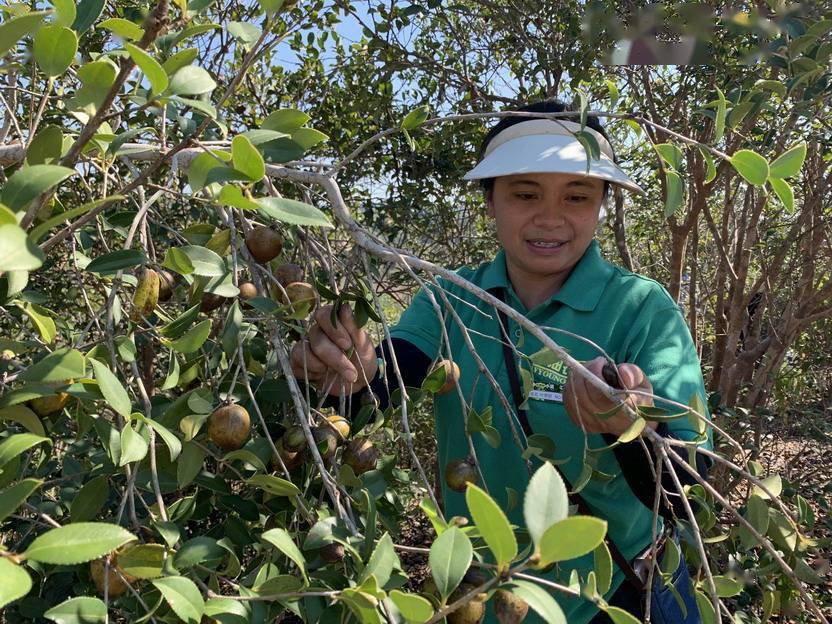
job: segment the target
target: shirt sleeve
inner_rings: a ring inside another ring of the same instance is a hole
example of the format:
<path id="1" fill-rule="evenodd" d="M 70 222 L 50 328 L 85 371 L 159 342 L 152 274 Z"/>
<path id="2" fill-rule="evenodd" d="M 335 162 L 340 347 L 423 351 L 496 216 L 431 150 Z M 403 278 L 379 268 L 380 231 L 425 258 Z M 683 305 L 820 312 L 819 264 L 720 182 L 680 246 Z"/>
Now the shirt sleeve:
<path id="1" fill-rule="evenodd" d="M 421 288 L 413 298 L 410 305 L 402 314 L 399 321 L 391 330 L 391 337 L 404 340 L 415 346 L 432 361 L 439 357 L 442 341 L 442 320 L 438 315 L 430 296 L 425 288 Z M 433 295 L 441 311 L 442 301 L 438 295 Z M 429 287 L 432 294 L 434 287 Z"/>

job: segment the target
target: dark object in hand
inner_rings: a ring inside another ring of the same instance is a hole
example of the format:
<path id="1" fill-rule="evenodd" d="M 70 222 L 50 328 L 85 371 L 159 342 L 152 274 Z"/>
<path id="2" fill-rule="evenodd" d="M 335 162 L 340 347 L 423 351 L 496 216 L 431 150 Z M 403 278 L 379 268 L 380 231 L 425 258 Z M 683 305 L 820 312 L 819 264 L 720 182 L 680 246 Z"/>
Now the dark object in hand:
<path id="1" fill-rule="evenodd" d="M 603 365 L 602 374 L 605 382 L 610 386 L 617 389 L 623 389 L 623 385 L 618 374 L 616 367 L 608 361 Z"/>

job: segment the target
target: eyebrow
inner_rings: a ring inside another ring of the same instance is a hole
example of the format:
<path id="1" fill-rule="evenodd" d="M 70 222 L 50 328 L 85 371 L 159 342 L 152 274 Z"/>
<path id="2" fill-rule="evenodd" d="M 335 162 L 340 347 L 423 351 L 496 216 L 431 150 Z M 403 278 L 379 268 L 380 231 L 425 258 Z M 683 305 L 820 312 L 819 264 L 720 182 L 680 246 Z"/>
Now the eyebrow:
<path id="1" fill-rule="evenodd" d="M 595 186 L 589 183 L 584 181 L 575 180 L 567 183 L 566 186 L 570 188 L 579 187 L 586 188 L 592 190 L 596 190 Z M 520 180 L 512 181 L 508 186 L 526 185 L 541 186 L 539 183 L 533 180 L 529 179 L 530 180 Z"/>

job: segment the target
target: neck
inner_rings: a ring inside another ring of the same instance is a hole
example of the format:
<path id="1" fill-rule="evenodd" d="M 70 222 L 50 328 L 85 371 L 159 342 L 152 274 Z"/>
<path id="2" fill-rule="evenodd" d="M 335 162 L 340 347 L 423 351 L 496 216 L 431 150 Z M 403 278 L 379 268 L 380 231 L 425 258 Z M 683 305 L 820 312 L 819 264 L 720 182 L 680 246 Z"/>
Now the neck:
<path id="1" fill-rule="evenodd" d="M 540 275 L 531 275 L 513 266 L 509 265 L 507 269 L 508 276 L 516 294 L 527 310 L 531 310 L 557 293 L 569 275 L 564 274 Z"/>

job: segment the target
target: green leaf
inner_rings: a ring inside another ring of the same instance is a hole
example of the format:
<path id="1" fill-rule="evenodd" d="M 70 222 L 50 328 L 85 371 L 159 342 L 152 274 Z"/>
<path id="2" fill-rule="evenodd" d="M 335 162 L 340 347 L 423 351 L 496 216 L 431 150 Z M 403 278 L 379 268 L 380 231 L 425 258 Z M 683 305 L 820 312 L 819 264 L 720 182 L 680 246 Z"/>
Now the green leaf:
<path id="1" fill-rule="evenodd" d="M 401 128 L 404 130 L 412 130 L 418 127 L 428 119 L 430 111 L 430 107 L 427 105 L 422 105 L 412 110 L 406 115 L 401 124 Z"/>
<path id="2" fill-rule="evenodd" d="M 71 26 L 75 20 L 77 11 L 74 0 L 50 0 L 55 10 L 54 15 L 54 23 L 60 26 Z"/>
<path id="3" fill-rule="evenodd" d="M 85 359 L 82 353 L 74 349 L 62 348 L 54 351 L 28 368 L 18 379 L 25 381 L 35 381 L 42 382 L 63 381 L 85 376 Z"/>
<path id="4" fill-rule="evenodd" d="M 191 64 L 196 59 L 199 54 L 199 50 L 196 48 L 187 48 L 178 52 L 177 52 L 164 61 L 162 66 L 168 76 L 172 75 L 181 68 Z"/>
<path id="5" fill-rule="evenodd" d="M 141 27 L 126 19 L 120 18 L 111 18 L 101 22 L 97 27 L 106 29 L 112 32 L 121 38 L 127 40 L 139 40 L 144 36 L 144 31 Z"/>
<path id="6" fill-rule="evenodd" d="M 174 462 L 181 452 L 182 446 L 181 441 L 168 429 L 158 422 L 150 418 L 142 417 L 142 421 L 153 429 L 162 439 L 168 448 L 169 451 L 170 461 Z"/>
<path id="7" fill-rule="evenodd" d="M 109 405 L 118 413 L 125 418 L 129 419 L 132 411 L 131 406 L 131 402 L 126 390 L 114 373 L 105 365 L 94 358 L 90 358 L 90 363 L 93 367 L 95 378 L 98 382 L 102 394 Z"/>
<path id="8" fill-rule="evenodd" d="M 123 466 L 133 462 L 141 461 L 147 455 L 149 448 L 148 441 L 140 434 L 133 429 L 130 423 L 127 423 L 122 430 L 120 436 L 121 456 L 118 465 Z"/>
<path id="9" fill-rule="evenodd" d="M 421 596 L 416 594 L 406 593 L 399 590 L 394 590 L 389 593 L 389 597 L 396 606 L 408 624 L 423 624 L 432 618 L 434 613 L 434 609 L 430 601 Z"/>
<path id="10" fill-rule="evenodd" d="M 205 608 L 205 604 L 199 589 L 190 579 L 179 576 L 173 576 L 153 580 L 152 584 L 159 590 L 170 607 L 179 618 L 188 624 L 199 624 Z"/>
<path id="11" fill-rule="evenodd" d="M 0 492 L 0 522 L 16 511 L 17 508 L 25 502 L 28 497 L 42 485 L 42 481 L 30 478 L 31 479 L 25 479 L 8 487 Z"/>
<path id="12" fill-rule="evenodd" d="M 163 544 L 139 544 L 128 548 L 118 556 L 118 566 L 126 573 L 139 579 L 151 579 L 160 577 L 163 573 L 163 568 L 167 551 Z"/>
<path id="13" fill-rule="evenodd" d="M 217 197 L 217 202 L 223 205 L 230 206 L 246 210 L 257 210 L 260 208 L 259 204 L 243 195 L 242 191 L 238 187 L 231 184 L 226 184 L 220 191 Z"/>
<path id="14" fill-rule="evenodd" d="M 722 91 L 716 86 L 716 90 L 719 97 L 717 104 L 717 109 L 715 121 L 715 134 L 713 143 L 717 143 L 722 139 L 724 135 L 727 110 L 727 101 Z"/>
<path id="15" fill-rule="evenodd" d="M 524 518 L 529 533 L 534 543 L 538 545 L 545 531 L 553 524 L 567 517 L 569 504 L 567 491 L 563 481 L 557 471 L 550 463 L 546 462 L 537 469 L 528 484 L 524 498 Z"/>
<path id="16" fill-rule="evenodd" d="M 285 198 L 273 197 L 264 197 L 256 200 L 262 214 L 276 221 L 298 225 L 318 226 L 328 228 L 333 227 L 328 217 L 317 208 L 308 204 L 298 201 Z"/>
<path id="17" fill-rule="evenodd" d="M 280 109 L 268 115 L 261 125 L 262 129 L 275 131 L 290 134 L 302 127 L 310 119 L 309 115 L 301 111 L 294 109 Z"/>
<path id="18" fill-rule="evenodd" d="M 24 553 L 26 558 L 43 563 L 62 565 L 73 565 L 86 562 L 98 558 L 135 539 L 134 535 L 117 525 L 99 522 L 91 523 L 75 523 L 51 530 L 36 538 Z"/>
<path id="19" fill-rule="evenodd" d="M 502 568 L 508 565 L 517 555 L 518 550 L 515 535 L 505 514 L 493 499 L 484 491 L 477 486 L 469 483 L 465 494 L 467 506 L 476 526 L 492 553 L 498 566 Z"/>
<path id="20" fill-rule="evenodd" d="M 715 179 L 717 173 L 713 157 L 708 151 L 702 148 L 699 148 L 702 156 L 706 164 L 706 174 L 704 180 L 705 183 L 709 183 Z"/>
<path id="21" fill-rule="evenodd" d="M 807 151 L 807 145 L 805 141 L 789 149 L 776 158 L 770 165 L 770 176 L 773 178 L 785 178 L 798 175 L 803 165 Z"/>
<path id="22" fill-rule="evenodd" d="M 21 270 L 30 271 L 41 267 L 45 259 L 44 254 L 32 240 L 27 237 L 25 231 L 15 224 L 0 225 L 0 273 L 10 271 L 17 271 Z"/>
<path id="23" fill-rule="evenodd" d="M 728 598 L 736 596 L 743 591 L 743 585 L 735 579 L 720 575 L 712 577 L 716 588 L 717 593 L 720 598 Z"/>
<path id="24" fill-rule="evenodd" d="M 0 578 L 3 582 L 0 585 L 0 608 L 4 607 L 10 603 L 28 594 L 32 586 L 31 579 L 25 569 L 6 558 L 0 558 Z"/>
<path id="25" fill-rule="evenodd" d="M 190 441 L 184 443 L 182 452 L 177 463 L 177 483 L 179 488 L 182 489 L 191 483 L 201 470 L 206 454 L 204 450 L 198 445 Z"/>
<path id="26" fill-rule="evenodd" d="M 275 547 L 284 554 L 297 565 L 305 579 L 308 581 L 305 558 L 300 550 L 294 542 L 292 537 L 286 529 L 278 528 L 273 528 L 261 534 L 260 539 Z"/>
<path id="27" fill-rule="evenodd" d="M 224 261 L 221 257 L 211 250 L 201 246 L 190 245 L 177 248 L 176 249 L 187 257 L 192 267 L 192 272 L 196 275 L 210 277 L 224 275 L 227 271 Z"/>
<path id="28" fill-rule="evenodd" d="M 106 621 L 107 614 L 105 605 L 103 601 L 97 598 L 91 597 L 76 597 L 65 601 L 45 612 L 44 617 L 59 624 L 92 624 Z"/>
<path id="29" fill-rule="evenodd" d="M 29 318 L 32 324 L 37 330 L 44 342 L 50 344 L 54 341 L 57 331 L 54 320 L 49 315 L 49 311 L 36 304 L 28 302 L 21 303 L 16 304 Z"/>
<path id="30" fill-rule="evenodd" d="M 151 86 L 151 94 L 157 94 L 162 93 L 168 86 L 169 82 L 168 77 L 165 71 L 162 67 L 152 56 L 142 49 L 130 43 L 125 43 L 124 46 L 135 63 L 144 74 Z"/>
<path id="31" fill-rule="evenodd" d="M 775 177 L 769 177 L 768 182 L 788 212 L 794 212 L 794 193 L 792 187 L 783 179 Z"/>
<path id="32" fill-rule="evenodd" d="M 60 127 L 53 125 L 48 125 L 39 130 L 27 147 L 25 163 L 29 165 L 44 164 L 52 164 L 57 162 L 61 157 L 63 142 L 63 134 Z M 41 29 L 41 32 L 46 29 Z"/>
<path id="33" fill-rule="evenodd" d="M 762 89 L 777 93 L 781 98 L 785 98 L 787 94 L 785 85 L 781 82 L 776 80 L 758 80 L 753 87 L 754 90 Z"/>
<path id="34" fill-rule="evenodd" d="M 210 319 L 206 319 L 189 330 L 185 335 L 178 339 L 171 342 L 169 346 L 175 351 L 186 354 L 197 351 L 205 342 L 210 334 L 212 321 Z"/>
<path id="35" fill-rule="evenodd" d="M 76 173 L 73 169 L 55 165 L 36 165 L 32 166 L 25 166 L 17 170 L 8 180 L 0 193 L 0 202 L 14 211 L 20 211 L 26 209 L 30 202 L 44 192 Z"/>
<path id="36" fill-rule="evenodd" d="M 666 183 L 666 197 L 664 211 L 665 218 L 672 216 L 682 206 L 683 200 L 683 185 L 681 177 L 676 173 L 672 171 L 665 171 Z"/>
<path id="37" fill-rule="evenodd" d="M 602 541 L 595 549 L 593 553 L 594 565 L 596 575 L 598 591 L 603 595 L 609 591 L 611 585 L 613 570 L 612 557 L 605 541 Z"/>
<path id="38" fill-rule="evenodd" d="M 111 274 L 124 269 L 145 264 L 148 260 L 142 251 L 135 249 L 120 249 L 94 258 L 85 268 L 87 271 L 100 274 Z"/>
<path id="39" fill-rule="evenodd" d="M 78 77 L 82 83 L 81 88 L 77 90 L 74 96 L 68 103 L 72 110 L 84 109 L 93 112 L 97 110 L 108 94 L 115 81 L 117 70 L 112 62 L 105 60 L 86 63 L 77 70 Z"/>
<path id="40" fill-rule="evenodd" d="M 221 343 L 225 354 L 230 357 L 237 349 L 239 334 L 243 319 L 242 313 L 239 303 L 235 300 L 229 308 L 225 321 L 224 330 L 221 339 Z"/>
<path id="41" fill-rule="evenodd" d="M 105 4 L 105 0 L 80 0 L 77 9 L 77 14 L 74 22 L 71 28 L 80 35 L 87 31 L 97 20 L 100 16 L 103 10 Z"/>
<path id="42" fill-rule="evenodd" d="M 0 56 L 5 56 L 17 43 L 21 39 L 39 28 L 43 19 L 49 13 L 45 11 L 31 12 L 17 17 L 13 17 L 0 24 Z"/>
<path id="43" fill-rule="evenodd" d="M 614 624 L 640 624 L 640 620 L 621 608 L 613 606 L 608 606 L 602 610 L 607 614 Z"/>
<path id="44" fill-rule="evenodd" d="M 184 334 L 184 333 L 198 317 L 200 305 L 198 303 L 181 314 L 175 319 L 166 325 L 160 328 L 159 333 L 166 338 L 175 339 Z"/>
<path id="45" fill-rule="evenodd" d="M 169 90 L 172 94 L 179 95 L 196 95 L 211 92 L 217 87 L 216 83 L 208 72 L 201 67 L 188 65 L 180 69 L 172 76 L 169 86 Z"/>
<path id="46" fill-rule="evenodd" d="M 378 541 L 369 560 L 360 577 L 362 583 L 372 575 L 376 578 L 379 587 L 383 587 L 387 585 L 394 570 L 401 570 L 401 563 L 395 551 L 392 539 L 388 533 L 385 533 Z"/>
<path id="47" fill-rule="evenodd" d="M 50 25 L 40 29 L 34 36 L 33 51 L 36 62 L 47 77 L 55 77 L 63 74 L 73 62 L 78 48 L 78 39 L 76 34 L 66 26 Z"/>
<path id="48" fill-rule="evenodd" d="M 567 620 L 558 604 L 550 593 L 539 585 L 526 581 L 516 580 L 508 584 L 501 587 L 507 589 L 527 602 L 532 609 L 548 624 L 567 624 Z"/>
<path id="49" fill-rule="evenodd" d="M 84 522 L 93 520 L 103 507 L 109 496 L 110 489 L 107 476 L 101 475 L 90 480 L 78 491 L 70 506 L 70 516 L 73 523 Z"/>
<path id="50" fill-rule="evenodd" d="M 242 43 L 248 45 L 254 43 L 259 38 L 262 33 L 262 29 L 254 24 L 244 22 L 232 21 L 227 24 L 227 31 L 236 39 Z"/>
<path id="51" fill-rule="evenodd" d="M 775 498 L 779 497 L 782 492 L 782 481 L 780 475 L 775 474 L 759 480 L 768 489 Z M 757 496 L 764 500 L 769 500 L 771 497 L 761 488 L 755 485 L 752 490 L 752 494 Z"/>
<path id="52" fill-rule="evenodd" d="M 729 158 L 730 162 L 737 172 L 749 183 L 756 186 L 763 186 L 767 180 L 770 172 L 769 165 L 766 159 L 752 150 L 746 149 L 738 151 Z"/>
<path id="53" fill-rule="evenodd" d="M 257 487 L 277 496 L 295 496 L 300 494 L 300 490 L 291 482 L 281 478 L 270 475 L 256 474 L 245 481 L 250 485 Z"/>
<path id="54" fill-rule="evenodd" d="M 699 590 L 695 590 L 695 601 L 700 614 L 702 624 L 714 624 L 716 621 L 716 617 L 714 608 L 710 598 Z"/>
<path id="55" fill-rule="evenodd" d="M 91 210 L 104 203 L 114 202 L 124 200 L 124 196 L 116 195 L 98 199 L 80 206 L 58 214 L 32 229 L 29 234 L 29 238 L 36 243 L 47 233 L 54 227 L 66 221 L 82 215 Z"/>
<path id="56" fill-rule="evenodd" d="M 646 426 L 647 422 L 644 418 L 639 417 L 634 420 L 631 423 L 628 427 L 616 440 L 622 444 L 630 442 L 639 437 Z"/>
<path id="57" fill-rule="evenodd" d="M 606 521 L 590 516 L 571 516 L 551 526 L 542 536 L 540 546 L 540 567 L 545 567 L 551 563 L 565 561 L 579 557 L 594 550 L 603 540 L 607 529 Z"/>
<path id="58" fill-rule="evenodd" d="M 11 420 L 19 423 L 23 426 L 30 432 L 37 435 L 45 436 L 45 431 L 43 426 L 37 415 L 30 409 L 23 405 L 12 405 L 0 409 L 0 421 L 5 420 Z"/>
<path id="59" fill-rule="evenodd" d="M 684 156 L 682 150 L 676 145 L 669 143 L 665 143 L 663 144 L 656 144 L 654 147 L 665 163 L 677 172 L 681 170 L 681 167 Z"/>
<path id="60" fill-rule="evenodd" d="M 234 168 L 243 173 L 252 181 L 257 181 L 262 179 L 265 175 L 265 163 L 259 151 L 254 146 L 249 139 L 242 135 L 238 135 L 233 138 L 231 147 L 232 161 Z"/>
<path id="61" fill-rule="evenodd" d="M 7 464 L 7 463 L 21 455 L 30 448 L 42 443 L 47 443 L 51 444 L 51 439 L 30 433 L 14 434 L 4 440 L 0 445 L 0 469 Z"/>
<path id="62" fill-rule="evenodd" d="M 448 597 L 461 582 L 471 563 L 473 555 L 473 549 L 469 538 L 463 531 L 453 525 L 441 533 L 431 546 L 429 556 L 429 567 L 438 590 L 444 599 Z"/>

